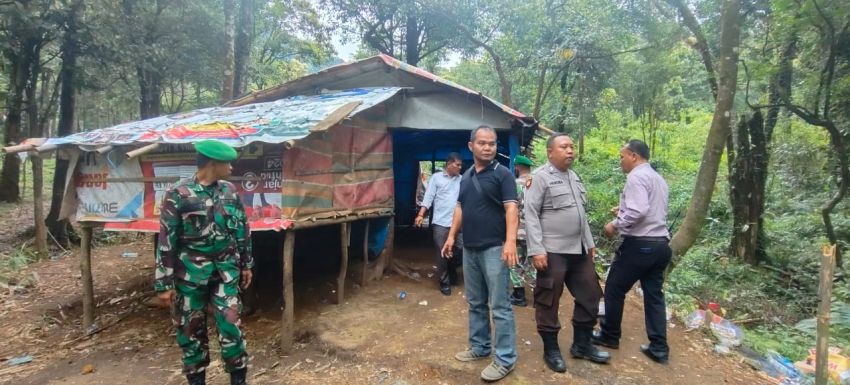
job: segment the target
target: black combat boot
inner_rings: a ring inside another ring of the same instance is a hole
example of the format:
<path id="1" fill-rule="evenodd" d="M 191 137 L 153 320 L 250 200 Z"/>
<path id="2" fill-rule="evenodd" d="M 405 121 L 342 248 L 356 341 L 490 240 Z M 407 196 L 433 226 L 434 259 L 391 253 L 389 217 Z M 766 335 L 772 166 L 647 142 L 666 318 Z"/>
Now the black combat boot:
<path id="1" fill-rule="evenodd" d="M 566 365 L 559 348 L 558 341 L 558 332 L 539 332 L 543 342 L 544 348 L 544 360 L 547 366 L 552 370 L 556 372 L 562 373 L 566 371 Z"/>
<path id="2" fill-rule="evenodd" d="M 601 330 L 598 331 L 593 331 L 591 342 L 595 345 L 606 347 L 612 349 L 619 349 L 619 341 L 608 336 Z"/>
<path id="3" fill-rule="evenodd" d="M 187 375 L 188 384 L 191 385 L 206 385 L 206 380 L 205 382 L 206 375 L 205 371 L 201 371 L 201 372 L 190 374 Z"/>
<path id="4" fill-rule="evenodd" d="M 609 353 L 598 349 L 591 342 L 592 334 L 593 330 L 592 327 L 574 325 L 574 340 L 570 352 L 574 358 L 586 359 L 596 363 L 608 363 L 610 357 Z"/>
<path id="5" fill-rule="evenodd" d="M 529 306 L 526 300 L 524 287 L 517 287 L 513 289 L 513 292 L 510 298 L 511 304 L 514 306 L 525 307 Z"/>
<path id="6" fill-rule="evenodd" d="M 246 378 L 247 372 L 247 368 L 244 368 L 230 373 L 230 385 L 247 385 Z"/>

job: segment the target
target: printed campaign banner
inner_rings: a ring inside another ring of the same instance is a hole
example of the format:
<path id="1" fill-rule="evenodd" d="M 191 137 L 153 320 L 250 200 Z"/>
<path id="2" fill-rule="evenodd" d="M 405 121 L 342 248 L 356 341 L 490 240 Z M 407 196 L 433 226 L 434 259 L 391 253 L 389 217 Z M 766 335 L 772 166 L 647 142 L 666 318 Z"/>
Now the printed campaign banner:
<path id="1" fill-rule="evenodd" d="M 76 216 L 78 220 L 85 218 L 119 219 L 123 220 L 141 218 L 144 193 L 143 175 L 138 159 L 126 160 L 122 153 L 117 156 L 102 155 L 95 152 L 81 154 L 74 180 L 79 202 Z"/>
<path id="2" fill-rule="evenodd" d="M 83 153 L 75 178 L 78 197 L 77 220 L 106 222 L 106 230 L 159 231 L 159 209 L 165 193 L 180 179 L 193 177 L 197 170 L 195 154 L 189 152 L 152 154 L 137 158 L 126 160 L 123 153 L 101 155 L 95 152 Z M 230 180 L 236 187 L 246 211 L 251 231 L 280 230 L 289 227 L 292 221 L 281 219 L 281 207 L 282 173 L 280 146 L 249 146 L 243 149 L 239 161 L 235 162 Z M 124 161 L 117 164 L 116 159 Z"/>

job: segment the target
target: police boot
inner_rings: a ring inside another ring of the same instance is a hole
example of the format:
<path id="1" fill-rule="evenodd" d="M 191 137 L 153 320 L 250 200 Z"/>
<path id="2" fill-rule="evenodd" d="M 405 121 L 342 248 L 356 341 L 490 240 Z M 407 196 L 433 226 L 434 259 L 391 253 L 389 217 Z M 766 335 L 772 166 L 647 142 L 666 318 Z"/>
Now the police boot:
<path id="1" fill-rule="evenodd" d="M 191 385 L 206 385 L 205 377 L 205 371 L 201 371 L 201 372 L 189 374 L 187 376 L 188 384 Z"/>
<path id="2" fill-rule="evenodd" d="M 610 356 L 608 352 L 600 350 L 593 345 L 591 341 L 593 331 L 592 327 L 574 325 L 574 340 L 570 352 L 574 358 L 586 359 L 596 363 L 608 363 Z"/>
<path id="3" fill-rule="evenodd" d="M 529 306 L 526 300 L 524 287 L 517 287 L 513 289 L 513 292 L 510 298 L 511 304 L 514 306 L 525 307 Z"/>
<path id="4" fill-rule="evenodd" d="M 246 378 L 247 372 L 247 368 L 244 368 L 230 373 L 230 385 L 247 385 Z"/>
<path id="5" fill-rule="evenodd" d="M 550 369 L 556 372 L 562 373 L 566 371 L 566 365 L 559 348 L 558 341 L 558 332 L 539 332 L 543 342 L 544 348 L 544 361 Z"/>

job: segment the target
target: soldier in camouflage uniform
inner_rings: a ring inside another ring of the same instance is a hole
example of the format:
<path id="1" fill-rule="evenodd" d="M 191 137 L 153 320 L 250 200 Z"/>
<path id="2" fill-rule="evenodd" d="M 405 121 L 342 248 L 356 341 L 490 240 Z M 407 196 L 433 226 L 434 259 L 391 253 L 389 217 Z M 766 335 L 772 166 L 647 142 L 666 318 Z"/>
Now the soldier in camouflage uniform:
<path id="1" fill-rule="evenodd" d="M 536 269 L 531 265 L 531 260 L 527 255 L 527 250 L 525 236 L 525 222 L 523 208 L 523 197 L 529 181 L 532 162 L 525 156 L 519 155 L 514 158 L 515 169 L 517 177 L 516 179 L 518 202 L 518 207 L 520 219 L 517 237 L 517 250 L 518 264 L 510 269 L 510 278 L 513 289 L 513 292 L 510 298 L 512 305 L 517 306 L 524 307 L 528 306 L 524 288 L 527 283 L 531 290 L 533 290 L 536 282 Z"/>
<path id="2" fill-rule="evenodd" d="M 232 385 L 246 385 L 247 361 L 246 344 L 240 329 L 240 314 L 242 307 L 239 296 L 240 288 L 244 290 L 251 284 L 253 263 L 249 230 L 244 209 L 234 185 L 224 180 L 229 177 L 232 169 L 230 163 L 237 158 L 236 150 L 218 141 L 202 141 L 195 144 L 198 155 L 198 171 L 194 177 L 177 182 L 164 196 L 160 210 L 159 246 L 156 251 L 156 273 L 155 288 L 161 300 L 171 306 L 177 341 L 183 352 L 183 368 L 190 385 L 205 385 L 205 368 L 210 363 L 207 332 L 207 310 L 211 308 L 218 331 L 222 357 Z"/>

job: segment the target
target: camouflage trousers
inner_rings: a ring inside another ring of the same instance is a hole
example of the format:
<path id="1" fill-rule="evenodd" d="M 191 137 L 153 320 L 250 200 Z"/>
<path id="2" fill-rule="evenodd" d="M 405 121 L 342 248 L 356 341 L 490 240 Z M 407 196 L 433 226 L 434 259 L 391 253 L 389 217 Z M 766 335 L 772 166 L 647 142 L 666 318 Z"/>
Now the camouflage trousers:
<path id="1" fill-rule="evenodd" d="M 517 240 L 517 250 L 518 264 L 510 269 L 510 280 L 513 288 L 523 287 L 527 284 L 532 291 L 535 288 L 537 272 L 532 263 L 532 258 L 527 255 L 527 248 L 525 240 Z"/>
<path id="2" fill-rule="evenodd" d="M 179 280 L 175 285 L 177 294 L 175 305 L 172 311 L 172 320 L 176 328 L 176 339 L 183 352 L 183 373 L 188 374 L 202 372 L 209 364 L 209 342 L 207 332 L 207 309 L 212 312 L 218 332 L 218 338 L 226 371 L 230 372 L 246 368 L 248 360 L 245 341 L 240 328 L 240 315 L 242 306 L 239 297 L 238 287 L 239 279 L 223 282 L 219 279 L 213 279 L 204 285 Z"/>

